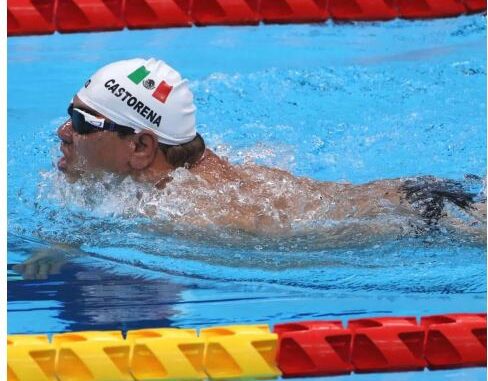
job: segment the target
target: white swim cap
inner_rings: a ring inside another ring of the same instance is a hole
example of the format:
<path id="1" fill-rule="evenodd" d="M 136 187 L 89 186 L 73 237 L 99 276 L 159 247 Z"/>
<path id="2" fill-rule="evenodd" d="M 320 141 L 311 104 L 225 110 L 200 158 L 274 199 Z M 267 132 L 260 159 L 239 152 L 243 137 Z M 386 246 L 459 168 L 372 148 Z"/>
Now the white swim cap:
<path id="1" fill-rule="evenodd" d="M 78 98 L 87 105 L 116 123 L 133 128 L 137 132 L 144 130 L 153 131 L 157 136 L 159 142 L 170 145 L 176 145 L 189 142 L 196 136 L 195 121 L 195 114 L 196 108 L 193 102 L 193 96 L 187 81 L 181 78 L 180 74 L 161 60 L 136 58 L 128 60 L 118 61 L 105 66 L 98 70 L 77 93 Z"/>

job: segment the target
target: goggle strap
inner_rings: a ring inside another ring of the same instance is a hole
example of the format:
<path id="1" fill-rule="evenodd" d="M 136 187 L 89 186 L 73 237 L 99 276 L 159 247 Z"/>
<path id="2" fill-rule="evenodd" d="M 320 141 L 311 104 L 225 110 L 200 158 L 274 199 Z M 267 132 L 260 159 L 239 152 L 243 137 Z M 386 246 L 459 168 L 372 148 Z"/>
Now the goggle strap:
<path id="1" fill-rule="evenodd" d="M 71 102 L 68 108 L 68 113 L 72 118 L 73 114 L 73 110 L 82 115 L 84 119 L 84 122 L 92 126 L 101 130 L 106 130 L 116 132 L 120 131 L 127 133 L 134 133 L 135 131 L 133 128 L 121 125 L 119 125 L 112 121 L 109 121 L 104 118 L 100 118 L 95 116 L 80 109 L 73 107 L 73 103 Z"/>
<path id="2" fill-rule="evenodd" d="M 76 108 L 73 109 L 82 115 L 83 115 L 85 122 L 93 126 L 102 130 L 106 129 L 110 129 L 104 126 L 108 124 L 105 119 L 106 118 L 101 118 L 88 113 L 80 109 Z"/>

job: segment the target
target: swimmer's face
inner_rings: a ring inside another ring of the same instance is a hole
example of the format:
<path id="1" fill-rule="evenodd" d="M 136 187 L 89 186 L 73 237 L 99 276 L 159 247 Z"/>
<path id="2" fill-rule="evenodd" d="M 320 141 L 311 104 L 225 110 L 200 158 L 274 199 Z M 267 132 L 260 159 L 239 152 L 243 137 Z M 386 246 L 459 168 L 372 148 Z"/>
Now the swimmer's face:
<path id="1" fill-rule="evenodd" d="M 138 141 L 145 138 L 146 133 L 135 134 L 123 137 L 116 132 L 102 130 L 85 134 L 79 134 L 72 128 L 71 118 L 59 127 L 58 131 L 58 135 L 61 141 L 61 149 L 63 156 L 58 163 L 58 168 L 62 171 L 67 174 L 69 179 L 75 180 L 85 173 L 110 172 L 125 175 L 129 174 L 136 169 L 141 169 L 148 164 L 151 158 L 151 154 L 144 156 L 145 162 L 137 161 L 141 156 L 139 151 L 143 150 L 148 147 L 140 148 Z M 104 116 L 87 106 L 76 96 L 73 101 L 73 107 L 99 117 L 104 117 Z"/>

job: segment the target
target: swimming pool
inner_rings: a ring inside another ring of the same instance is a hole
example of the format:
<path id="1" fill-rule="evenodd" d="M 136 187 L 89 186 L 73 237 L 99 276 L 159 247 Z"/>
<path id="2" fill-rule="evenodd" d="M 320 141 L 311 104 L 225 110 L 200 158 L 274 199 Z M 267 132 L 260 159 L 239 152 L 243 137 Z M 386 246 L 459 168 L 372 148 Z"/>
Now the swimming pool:
<path id="1" fill-rule="evenodd" d="M 164 214 L 176 213 L 185 206 L 183 198 L 155 199 L 149 189 L 131 183 L 114 184 L 109 177 L 95 187 L 67 184 L 52 166 L 59 154 L 55 129 L 64 118 L 68 101 L 94 70 L 110 61 L 138 56 L 160 56 L 190 79 L 197 107 L 199 128 L 209 146 L 236 163 L 250 161 L 286 169 L 295 174 L 321 180 L 363 182 L 378 179 L 424 174 L 460 179 L 467 174 L 483 176 L 486 170 L 486 44 L 486 21 L 482 15 L 443 20 L 335 25 L 331 24 L 159 30 L 12 38 L 8 40 L 8 333 L 29 333 L 105 329 L 128 329 L 157 326 L 196 327 L 236 323 L 277 322 L 310 319 L 344 319 L 380 315 L 424 315 L 448 312 L 486 312 L 486 249 L 449 239 L 407 240 L 337 250 L 323 249 L 304 240 L 281 244 L 244 237 L 237 245 L 234 237 L 220 235 L 217 239 L 192 239 L 179 228 L 166 229 L 139 215 L 135 195 L 140 191 Z M 477 368 L 437 372 L 344 376 L 335 379 L 486 379 L 486 369 Z M 24 278 L 42 278 L 47 271 L 60 270 L 46 279 L 24 279 L 13 267 L 36 254 L 37 265 L 24 269 Z M 63 243 L 75 248 L 55 249 L 54 243 Z"/>

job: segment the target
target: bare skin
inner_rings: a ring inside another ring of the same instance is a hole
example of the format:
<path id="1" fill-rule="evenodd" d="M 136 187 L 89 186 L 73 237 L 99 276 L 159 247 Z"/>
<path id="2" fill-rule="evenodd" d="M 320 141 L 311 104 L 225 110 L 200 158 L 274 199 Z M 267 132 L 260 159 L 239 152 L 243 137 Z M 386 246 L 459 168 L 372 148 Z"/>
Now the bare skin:
<path id="1" fill-rule="evenodd" d="M 186 190 L 203 187 L 214 195 L 211 199 L 206 192 L 202 197 L 191 196 L 204 217 L 197 215 L 180 217 L 179 221 L 201 227 L 211 225 L 258 234 L 286 236 L 296 233 L 298 225 L 299 234 L 309 234 L 318 231 L 313 225 L 313 221 L 327 221 L 333 225 L 326 232 L 335 243 L 346 242 L 353 237 L 365 242 L 376 238 L 409 235 L 408 230 L 421 219 L 417 210 L 410 205 L 401 189 L 404 179 L 381 180 L 359 185 L 315 181 L 311 179 L 296 177 L 286 171 L 259 166 L 246 166 L 232 165 L 208 149 L 199 161 L 188 170 L 194 175 L 185 186 Z M 152 183 L 161 190 L 171 185 L 173 167 L 168 163 L 163 152 L 159 149 L 156 137 L 152 132 L 146 131 L 123 137 L 114 132 L 102 131 L 84 135 L 76 134 L 71 125 L 69 120 L 58 129 L 63 157 L 57 165 L 73 182 L 85 173 L 110 172 L 132 177 L 136 181 Z M 486 203 L 478 203 L 471 206 L 467 212 L 472 222 L 467 223 L 446 211 L 439 224 L 457 233 L 474 237 L 481 241 L 486 240 Z M 104 117 L 75 97 L 73 106 L 98 116 Z M 273 213 L 263 211 L 263 205 L 270 207 Z M 280 191 L 281 183 L 286 185 Z"/>

